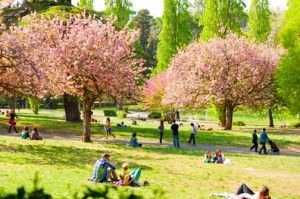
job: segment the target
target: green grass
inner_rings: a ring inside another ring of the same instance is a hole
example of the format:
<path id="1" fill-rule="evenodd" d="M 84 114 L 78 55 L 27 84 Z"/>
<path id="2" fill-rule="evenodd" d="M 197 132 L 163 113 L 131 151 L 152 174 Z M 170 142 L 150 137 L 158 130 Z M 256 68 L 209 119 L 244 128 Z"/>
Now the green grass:
<path id="1" fill-rule="evenodd" d="M 38 171 L 40 178 L 40 186 L 44 187 L 47 192 L 52 194 L 55 198 L 68 197 L 72 196 L 76 192 L 82 192 L 85 186 L 96 186 L 86 181 L 92 174 L 94 163 L 104 152 L 109 152 L 112 156 L 112 162 L 116 163 L 118 167 L 124 162 L 130 163 L 131 168 L 138 167 L 142 168 L 142 172 L 141 180 L 148 179 L 152 185 L 142 188 L 135 188 L 134 190 L 146 195 L 159 188 L 165 190 L 167 198 L 208 198 L 209 194 L 216 192 L 234 192 L 241 183 L 245 182 L 255 190 L 259 190 L 265 183 L 270 187 L 272 196 L 276 198 L 284 198 L 295 199 L 300 197 L 300 157 L 284 156 L 265 156 L 227 153 L 226 156 L 233 161 L 233 165 L 223 165 L 205 164 L 201 162 L 203 151 L 195 150 L 189 150 L 147 146 L 140 149 L 134 149 L 124 146 L 115 144 L 93 143 L 84 143 L 77 141 L 56 141 L 51 140 L 39 141 L 21 140 L 18 138 L 0 136 L 0 178 L 1 182 L 0 187 L 7 193 L 15 191 L 17 187 L 25 185 L 26 189 L 31 189 L 34 173 Z"/>

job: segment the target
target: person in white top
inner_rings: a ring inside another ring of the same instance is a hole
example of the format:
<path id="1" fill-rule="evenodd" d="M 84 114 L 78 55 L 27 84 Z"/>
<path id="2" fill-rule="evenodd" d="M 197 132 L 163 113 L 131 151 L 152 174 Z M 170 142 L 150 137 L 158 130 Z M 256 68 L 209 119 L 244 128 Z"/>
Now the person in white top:
<path id="1" fill-rule="evenodd" d="M 195 136 L 197 132 L 197 127 L 193 124 L 195 123 L 192 123 L 190 124 L 192 128 L 192 132 L 190 136 L 189 143 L 190 145 L 193 140 L 193 147 L 195 144 Z"/>

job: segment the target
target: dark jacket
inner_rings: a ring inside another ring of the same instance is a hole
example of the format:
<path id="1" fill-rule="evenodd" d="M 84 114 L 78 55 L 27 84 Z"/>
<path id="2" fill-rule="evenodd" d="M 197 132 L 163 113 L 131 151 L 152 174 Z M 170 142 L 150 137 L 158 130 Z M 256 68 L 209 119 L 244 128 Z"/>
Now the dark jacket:
<path id="1" fill-rule="evenodd" d="M 256 133 L 253 133 L 252 136 L 252 143 L 257 143 L 258 141 L 258 137 Z"/>
<path id="2" fill-rule="evenodd" d="M 175 123 L 171 125 L 171 130 L 172 128 L 173 135 L 179 135 L 178 128 L 179 130 L 179 125 Z"/>

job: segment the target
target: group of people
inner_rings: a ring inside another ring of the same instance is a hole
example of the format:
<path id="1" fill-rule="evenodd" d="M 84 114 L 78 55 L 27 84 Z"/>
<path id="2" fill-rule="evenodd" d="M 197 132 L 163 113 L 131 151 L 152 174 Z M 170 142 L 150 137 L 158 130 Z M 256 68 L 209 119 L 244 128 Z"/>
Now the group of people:
<path id="1" fill-rule="evenodd" d="M 179 126 L 176 122 L 176 120 L 173 120 L 171 127 L 172 132 L 173 136 L 173 141 L 174 147 L 180 148 L 179 137 Z M 193 145 L 194 146 L 196 145 L 196 141 L 195 139 L 198 128 L 200 128 L 200 125 L 198 125 L 198 127 L 193 123 L 190 124 L 190 125 L 192 129 L 189 139 L 188 143 Z M 164 120 L 160 121 L 160 125 L 158 127 L 159 135 L 159 143 L 162 144 L 162 142 L 164 131 Z"/>
<path id="2" fill-rule="evenodd" d="M 259 142 L 260 140 L 261 147 L 258 152 L 258 139 L 257 130 L 255 129 L 252 135 L 252 144 L 253 144 L 251 148 L 250 149 L 251 152 L 253 149 L 261 155 L 263 150 L 264 154 L 267 154 L 266 144 L 269 143 L 270 147 L 270 152 L 273 154 L 279 153 L 280 151 L 276 144 L 276 143 L 271 140 L 270 140 L 268 136 L 265 128 L 263 128 L 261 134 L 260 132 L 260 137 Z"/>
<path id="3" fill-rule="evenodd" d="M 102 159 L 97 160 L 95 166 L 92 178 L 90 179 L 89 180 L 95 183 L 100 182 L 100 183 L 109 182 L 109 181 L 114 184 L 124 186 L 145 186 L 149 184 L 148 180 L 143 182 L 143 183 L 139 182 L 139 179 L 141 175 L 141 169 L 137 168 L 133 170 L 129 174 L 129 165 L 128 163 L 124 163 L 121 168 L 119 175 L 117 175 L 116 168 L 114 164 L 110 162 L 110 156 L 108 153 L 104 154 L 103 153 Z"/>

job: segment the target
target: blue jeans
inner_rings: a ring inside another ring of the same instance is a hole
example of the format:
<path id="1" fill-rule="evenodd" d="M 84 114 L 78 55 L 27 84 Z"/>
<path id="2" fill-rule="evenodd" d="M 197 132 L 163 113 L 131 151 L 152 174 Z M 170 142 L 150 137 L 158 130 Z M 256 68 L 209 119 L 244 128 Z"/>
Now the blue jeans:
<path id="1" fill-rule="evenodd" d="M 179 144 L 179 135 L 174 135 L 173 133 L 173 139 L 174 147 L 180 147 Z"/>

